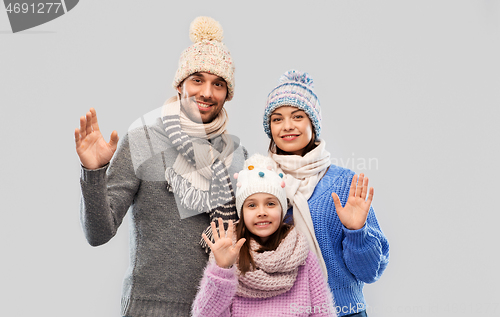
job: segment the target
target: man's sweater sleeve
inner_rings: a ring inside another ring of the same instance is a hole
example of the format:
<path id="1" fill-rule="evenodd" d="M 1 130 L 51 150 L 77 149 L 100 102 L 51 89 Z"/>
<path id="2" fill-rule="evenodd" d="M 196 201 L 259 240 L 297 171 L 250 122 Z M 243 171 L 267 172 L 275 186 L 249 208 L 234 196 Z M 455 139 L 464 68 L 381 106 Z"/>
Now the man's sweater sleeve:
<path id="1" fill-rule="evenodd" d="M 206 268 L 201 282 L 200 287 L 192 306 L 192 317 L 230 317 L 231 315 L 230 307 L 232 302 L 235 297 L 238 285 L 238 280 L 235 271 L 235 266 L 229 269 L 220 268 L 215 262 L 209 262 Z"/>
<path id="2" fill-rule="evenodd" d="M 82 165 L 80 182 L 82 192 L 80 208 L 80 214 L 83 230 L 90 245 L 95 246 L 101 245 L 109 241 L 116 233 L 129 207 L 132 203 L 140 184 L 140 180 L 136 176 L 134 171 L 129 148 L 128 136 L 126 135 L 121 141 L 111 161 L 108 165 L 96 170 L 91 170 L 85 169 Z"/>

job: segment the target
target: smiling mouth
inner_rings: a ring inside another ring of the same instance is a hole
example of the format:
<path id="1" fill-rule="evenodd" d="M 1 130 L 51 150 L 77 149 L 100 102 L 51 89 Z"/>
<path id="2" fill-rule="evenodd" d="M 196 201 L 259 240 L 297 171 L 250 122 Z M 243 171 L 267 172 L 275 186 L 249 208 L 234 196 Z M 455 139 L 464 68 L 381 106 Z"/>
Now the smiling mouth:
<path id="1" fill-rule="evenodd" d="M 258 226 L 265 226 L 271 224 L 271 222 L 259 222 L 254 225 Z"/>
<path id="2" fill-rule="evenodd" d="M 211 107 L 212 105 L 213 104 L 206 103 L 199 101 L 196 102 L 197 104 L 200 108 L 207 109 Z"/>
<path id="3" fill-rule="evenodd" d="M 286 135 L 281 137 L 283 139 L 292 139 L 297 137 L 300 135 Z"/>

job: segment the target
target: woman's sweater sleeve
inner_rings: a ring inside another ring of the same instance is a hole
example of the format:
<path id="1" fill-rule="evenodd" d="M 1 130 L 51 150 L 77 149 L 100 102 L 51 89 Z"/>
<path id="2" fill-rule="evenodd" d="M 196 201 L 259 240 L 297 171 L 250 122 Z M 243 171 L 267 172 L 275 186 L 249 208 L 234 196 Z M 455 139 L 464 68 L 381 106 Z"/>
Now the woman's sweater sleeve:
<path id="1" fill-rule="evenodd" d="M 215 262 L 209 262 L 205 270 L 200 286 L 199 290 L 193 303 L 192 312 L 192 317 L 230 317 L 231 313 L 230 309 L 233 299 L 235 298 L 238 285 L 238 279 L 235 272 L 235 267 L 228 269 L 219 268 Z"/>
<path id="2" fill-rule="evenodd" d="M 380 228 L 373 209 L 370 207 L 369 213 L 364 227 L 358 230 L 350 230 L 343 227 L 345 237 L 343 241 L 343 255 L 345 263 L 350 272 L 356 276 L 360 280 L 366 283 L 372 283 L 378 280 L 388 265 L 389 259 L 389 245 L 387 239 Z"/>
<path id="3" fill-rule="evenodd" d="M 129 146 L 127 134 L 121 141 L 110 163 L 102 168 L 94 170 L 88 170 L 81 166 L 81 176 L 80 181 L 82 194 L 80 208 L 80 214 L 83 230 L 90 245 L 95 246 L 101 245 L 109 241 L 116 233 L 129 207 L 132 203 L 140 184 L 140 180 L 136 176 L 134 171 Z"/>

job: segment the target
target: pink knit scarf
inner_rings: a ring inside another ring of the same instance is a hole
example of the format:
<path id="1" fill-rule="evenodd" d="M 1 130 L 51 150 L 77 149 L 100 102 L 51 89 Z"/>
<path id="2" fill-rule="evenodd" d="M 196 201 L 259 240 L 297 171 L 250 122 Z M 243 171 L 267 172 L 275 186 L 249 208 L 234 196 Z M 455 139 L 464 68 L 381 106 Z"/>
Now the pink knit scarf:
<path id="1" fill-rule="evenodd" d="M 299 266 L 304 265 L 309 251 L 307 241 L 303 235 L 293 228 L 282 241 L 276 250 L 260 253 L 254 252 L 261 247 L 253 238 L 250 243 L 251 254 L 255 263 L 257 268 L 242 275 L 237 266 L 236 270 L 239 280 L 239 286 L 237 292 L 238 296 L 249 298 L 266 298 L 276 296 L 286 292 L 291 289 L 295 282 L 298 272 Z"/>

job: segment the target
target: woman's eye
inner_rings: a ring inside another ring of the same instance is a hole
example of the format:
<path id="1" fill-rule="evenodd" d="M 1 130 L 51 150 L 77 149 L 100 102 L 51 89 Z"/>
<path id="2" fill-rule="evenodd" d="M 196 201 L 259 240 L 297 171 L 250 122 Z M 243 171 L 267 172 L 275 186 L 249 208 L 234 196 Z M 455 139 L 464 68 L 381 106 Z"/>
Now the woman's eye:
<path id="1" fill-rule="evenodd" d="M 304 118 L 303 117 L 303 115 L 296 115 L 295 118 L 300 119 Z"/>
<path id="2" fill-rule="evenodd" d="M 280 118 L 274 118 L 273 117 L 272 122 L 277 122 L 281 120 Z"/>

